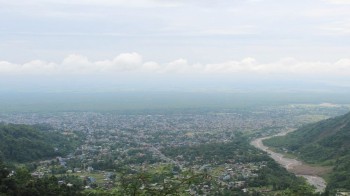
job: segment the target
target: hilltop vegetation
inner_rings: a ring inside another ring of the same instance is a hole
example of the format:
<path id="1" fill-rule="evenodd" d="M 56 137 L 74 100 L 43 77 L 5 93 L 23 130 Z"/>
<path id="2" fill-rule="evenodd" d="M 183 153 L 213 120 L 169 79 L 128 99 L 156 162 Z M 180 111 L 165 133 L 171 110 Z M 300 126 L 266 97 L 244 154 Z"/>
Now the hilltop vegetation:
<path id="1" fill-rule="evenodd" d="M 71 136 L 65 136 L 60 133 L 51 130 L 52 128 L 48 126 L 44 125 L 33 125 L 5 124 L 0 124 L 0 158 L 3 160 L 13 162 L 27 162 L 41 159 L 45 158 L 49 158 L 57 156 L 61 156 L 65 154 L 76 147 L 78 143 L 78 139 Z"/>
<path id="2" fill-rule="evenodd" d="M 334 118 L 329 119 L 305 126 L 285 136 L 276 137 L 263 141 L 266 145 L 274 147 L 281 150 L 287 151 L 296 155 L 306 162 L 334 166 L 333 171 L 330 175 L 328 180 L 329 182 L 329 188 L 333 189 L 336 188 L 343 188 L 350 189 L 350 175 L 349 177 L 350 170 L 350 113 Z"/>

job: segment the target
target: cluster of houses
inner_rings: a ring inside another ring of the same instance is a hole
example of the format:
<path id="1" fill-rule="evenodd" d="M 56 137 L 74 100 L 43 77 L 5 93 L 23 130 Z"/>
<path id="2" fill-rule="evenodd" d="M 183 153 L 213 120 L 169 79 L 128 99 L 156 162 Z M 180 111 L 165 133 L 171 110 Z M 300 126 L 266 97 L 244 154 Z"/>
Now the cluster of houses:
<path id="1" fill-rule="evenodd" d="M 76 131 L 80 132 L 84 137 L 83 144 L 67 157 L 58 157 L 52 160 L 41 161 L 37 170 L 31 174 L 39 178 L 54 172 L 53 168 L 60 168 L 61 173 L 78 175 L 85 183 L 85 188 L 94 188 L 95 183 L 107 188 L 111 188 L 115 185 L 115 166 L 125 165 L 133 170 L 138 170 L 146 164 L 156 167 L 163 164 L 172 164 L 181 169 L 188 165 L 178 157 L 174 159 L 163 154 L 161 149 L 188 146 L 194 146 L 205 143 L 214 143 L 227 142 L 234 137 L 237 131 L 248 131 L 266 129 L 274 127 L 295 127 L 300 125 L 301 120 L 300 116 L 305 116 L 305 106 L 301 105 L 287 106 L 269 106 L 246 110 L 198 113 L 191 114 L 187 113 L 175 113 L 156 115 L 141 114 L 135 115 L 118 114 L 114 113 L 82 112 L 40 113 L 6 114 L 0 114 L 0 121 L 11 123 L 33 124 L 42 123 L 49 124 L 64 134 L 69 135 Z M 245 190 L 246 186 L 245 179 L 258 177 L 255 171 L 263 167 L 265 163 L 251 163 L 245 164 L 234 163 L 222 166 L 211 166 L 226 168 L 214 177 L 218 183 L 227 188 L 239 188 Z M 326 116 L 333 116 L 339 112 L 336 108 L 315 107 L 306 109 L 309 115 L 321 113 Z M 206 183 L 199 187 L 187 190 L 192 193 L 195 191 L 208 192 L 212 187 Z M 197 165 L 193 167 L 199 172 L 204 165 Z M 111 161 L 110 165 L 106 164 L 106 160 Z M 60 182 L 68 185 L 70 182 Z M 111 164 L 114 168 L 108 168 Z M 92 177 L 97 175 L 101 178 Z"/>

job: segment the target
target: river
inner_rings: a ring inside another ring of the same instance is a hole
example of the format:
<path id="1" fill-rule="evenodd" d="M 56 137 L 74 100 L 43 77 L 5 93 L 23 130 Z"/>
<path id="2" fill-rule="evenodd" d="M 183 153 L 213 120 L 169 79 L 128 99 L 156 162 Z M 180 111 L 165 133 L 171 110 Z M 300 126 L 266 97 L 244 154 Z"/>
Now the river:
<path id="1" fill-rule="evenodd" d="M 293 168 L 302 166 L 305 164 L 300 161 L 295 159 L 289 158 L 284 157 L 282 154 L 271 151 L 268 147 L 264 145 L 262 141 L 269 138 L 277 136 L 285 135 L 287 132 L 283 133 L 268 137 L 258 138 L 252 141 L 251 144 L 252 145 L 268 153 L 270 157 L 287 169 L 289 171 L 294 173 L 298 176 L 302 176 L 306 179 L 308 183 L 316 187 L 316 191 L 319 192 L 324 192 L 324 191 L 326 187 L 326 183 L 324 179 L 316 175 L 311 175 L 306 171 L 303 173 L 299 173 L 301 172 L 295 173 L 293 169 Z M 306 166 L 309 167 L 311 166 Z"/>

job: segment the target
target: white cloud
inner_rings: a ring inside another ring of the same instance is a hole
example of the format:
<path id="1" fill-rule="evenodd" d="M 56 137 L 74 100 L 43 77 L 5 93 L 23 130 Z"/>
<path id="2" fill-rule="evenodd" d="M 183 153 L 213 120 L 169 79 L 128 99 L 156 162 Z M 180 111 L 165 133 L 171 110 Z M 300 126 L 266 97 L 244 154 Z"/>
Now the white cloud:
<path id="1" fill-rule="evenodd" d="M 165 73 L 185 73 L 190 71 L 191 66 L 186 59 L 178 59 L 176 60 L 166 64 L 167 65 L 163 66 L 162 72 Z"/>
<path id="2" fill-rule="evenodd" d="M 130 71 L 135 70 L 139 70 L 141 65 L 142 65 L 143 59 L 142 61 L 142 56 L 136 53 L 122 53 L 117 56 L 112 60 L 107 60 L 101 61 L 94 63 L 97 65 L 101 65 L 101 67 L 99 67 L 101 72 L 107 71 L 116 72 Z M 102 67 L 102 71 L 101 69 Z"/>
<path id="3" fill-rule="evenodd" d="M 123 53 L 119 55 L 115 58 L 113 60 L 114 63 L 118 65 L 136 65 L 142 63 L 142 56 L 137 53 L 133 52 L 135 53 Z"/>
<path id="4" fill-rule="evenodd" d="M 67 56 L 60 65 L 56 67 L 56 68 L 58 72 L 67 73 L 71 73 L 75 74 L 80 73 L 89 73 L 94 71 L 98 71 L 95 69 L 98 68 L 92 61 L 91 63 L 87 57 L 76 54 L 72 54 L 72 55 Z"/>
<path id="5" fill-rule="evenodd" d="M 35 73 L 33 74 L 40 73 L 53 73 L 55 72 L 56 64 L 54 63 L 49 63 L 44 61 L 38 60 L 33 60 L 35 61 L 31 61 L 20 66 L 20 71 L 26 73 Z"/>
<path id="6" fill-rule="evenodd" d="M 149 62 L 144 63 L 142 67 L 145 72 L 150 72 L 159 73 L 159 71 L 161 68 L 161 66 L 156 62 L 151 61 Z"/>
<path id="7" fill-rule="evenodd" d="M 15 73 L 19 70 L 20 66 L 15 64 L 9 63 L 11 62 L 4 61 L 0 61 L 0 73 Z"/>
<path id="8" fill-rule="evenodd" d="M 63 60 L 62 64 L 66 65 L 70 65 L 74 64 L 83 65 L 85 64 L 86 65 L 90 63 L 87 57 L 76 54 L 72 54 L 68 56 Z"/>
<path id="9" fill-rule="evenodd" d="M 31 61 L 23 64 L 17 64 L 4 61 L 0 61 L 0 74 L 44 74 L 48 75 L 57 74 L 57 75 L 74 74 L 78 75 L 85 74 L 104 74 L 108 75 L 112 74 L 125 72 L 134 73 L 171 74 L 202 74 L 206 75 L 215 74 L 237 74 L 246 73 L 263 74 L 283 74 L 330 75 L 337 75 L 350 76 L 350 59 L 346 57 L 335 62 L 307 61 L 302 61 L 292 58 L 285 58 L 274 62 L 266 63 L 261 63 L 255 59 L 250 57 L 239 60 L 234 60 L 217 63 L 206 64 L 198 63 L 191 63 L 187 60 L 182 58 L 162 64 L 157 62 L 152 61 L 144 62 L 142 56 L 137 53 L 123 53 L 110 60 L 92 61 L 86 57 L 76 54 L 69 55 L 60 63 L 49 62 L 38 60 Z"/>

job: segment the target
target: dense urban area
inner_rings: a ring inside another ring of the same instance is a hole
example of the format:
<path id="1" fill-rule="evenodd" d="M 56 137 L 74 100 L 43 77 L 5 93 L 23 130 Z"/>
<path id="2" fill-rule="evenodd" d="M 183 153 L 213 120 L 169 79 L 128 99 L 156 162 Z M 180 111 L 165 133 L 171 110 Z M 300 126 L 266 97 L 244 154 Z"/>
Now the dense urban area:
<path id="1" fill-rule="evenodd" d="M 58 133 L 70 141 L 72 145 L 64 143 L 60 146 L 55 146 L 51 155 L 35 161 L 31 153 L 36 154 L 30 151 L 16 157 L 8 158 L 15 155 L 2 149 L 1 155 L 3 159 L 10 162 L 8 168 L 24 166 L 34 179 L 41 179 L 48 178 L 69 190 L 74 188 L 76 194 L 101 195 L 166 195 L 170 194 L 187 195 L 275 195 L 316 194 L 313 189 L 303 178 L 294 176 L 271 159 L 268 154 L 253 147 L 249 143 L 252 139 L 276 134 L 284 131 L 293 130 L 307 124 L 346 113 L 350 107 L 346 105 L 323 104 L 315 105 L 298 104 L 294 105 L 257 107 L 253 108 L 207 111 L 196 110 L 192 111 L 160 112 L 145 112 L 126 114 L 115 112 L 62 112 L 52 113 L 48 112 L 34 113 L 0 113 L 0 121 L 5 129 L 15 124 L 22 124 L 28 126 L 38 126 L 46 132 Z M 9 175 L 16 175 L 16 170 L 8 170 Z"/>

